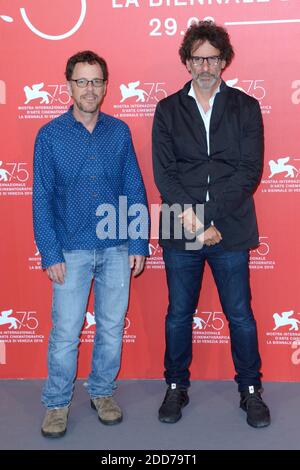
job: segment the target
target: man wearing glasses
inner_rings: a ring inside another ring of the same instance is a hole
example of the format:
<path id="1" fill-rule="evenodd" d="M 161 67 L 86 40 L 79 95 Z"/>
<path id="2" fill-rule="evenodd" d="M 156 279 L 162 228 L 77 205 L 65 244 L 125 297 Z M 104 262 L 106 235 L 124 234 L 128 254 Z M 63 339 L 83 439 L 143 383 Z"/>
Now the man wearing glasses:
<path id="1" fill-rule="evenodd" d="M 192 78 L 180 91 L 162 100 L 157 106 L 153 127 L 153 155 L 154 177 L 163 201 L 160 228 L 160 243 L 163 248 L 169 294 L 169 304 L 166 320 L 165 376 L 168 387 L 166 395 L 159 411 L 159 421 L 166 423 L 175 423 L 182 417 L 181 409 L 189 403 L 188 390 L 190 383 L 189 367 L 192 359 L 192 330 L 193 316 L 197 306 L 206 260 L 212 271 L 224 313 L 229 323 L 232 356 L 236 372 L 235 378 L 240 394 L 240 406 L 247 414 L 247 423 L 256 428 L 270 425 L 270 412 L 261 397 L 262 387 L 256 325 L 251 308 L 248 259 L 249 249 L 256 246 L 259 242 L 253 195 L 261 176 L 263 156 L 263 128 L 259 102 L 237 89 L 229 88 L 221 78 L 222 71 L 231 63 L 234 53 L 228 34 L 225 29 L 206 20 L 193 25 L 187 30 L 179 51 L 180 57 Z M 174 206 L 179 207 L 179 212 L 174 213 L 170 233 L 163 229 L 164 214 L 171 214 Z M 176 229 L 178 221 L 182 224 L 180 238 Z M 198 216 L 201 212 L 198 207 L 203 207 L 204 217 Z M 193 236 L 196 244 L 187 243 Z"/>
<path id="2" fill-rule="evenodd" d="M 115 388 L 115 379 L 119 370 L 124 320 L 128 302 L 130 269 L 135 277 L 142 272 L 148 249 L 147 231 L 148 217 L 145 191 L 132 143 L 129 129 L 125 123 L 99 111 L 107 88 L 108 71 L 106 61 L 93 52 L 85 51 L 74 55 L 67 61 L 66 72 L 68 90 L 73 99 L 73 104 L 68 111 L 40 129 L 35 143 L 34 164 L 33 212 L 35 238 L 42 257 L 42 265 L 46 270 L 53 286 L 52 319 L 53 325 L 49 341 L 48 360 L 48 378 L 43 389 L 42 400 L 47 409 L 41 432 L 45 437 L 59 437 L 65 434 L 76 373 L 79 338 L 84 321 L 91 285 L 94 280 L 94 304 L 96 329 L 91 370 L 87 383 L 87 389 L 91 399 L 91 407 L 97 411 L 99 419 L 103 424 L 112 425 L 122 421 L 122 411 L 112 396 Z M 147 214 L 141 221 L 140 234 L 128 235 L 131 219 L 119 205 L 120 197 L 127 198 L 127 208 L 136 205 Z M 111 218 L 106 217 L 108 211 Z"/>

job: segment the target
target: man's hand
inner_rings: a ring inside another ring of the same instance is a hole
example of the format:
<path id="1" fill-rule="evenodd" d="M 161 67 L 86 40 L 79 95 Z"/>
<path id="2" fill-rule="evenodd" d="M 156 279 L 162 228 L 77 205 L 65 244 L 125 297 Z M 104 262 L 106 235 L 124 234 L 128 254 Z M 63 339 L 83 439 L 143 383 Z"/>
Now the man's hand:
<path id="1" fill-rule="evenodd" d="M 192 233 L 194 233 L 203 227 L 203 225 L 197 217 L 192 207 L 190 207 L 187 209 L 178 216 L 185 229 Z"/>
<path id="2" fill-rule="evenodd" d="M 141 255 L 129 255 L 129 260 L 130 268 L 133 269 L 133 276 L 135 277 L 139 275 L 143 270 L 145 262 L 145 256 Z"/>
<path id="3" fill-rule="evenodd" d="M 203 225 L 197 217 L 192 207 L 190 207 L 187 209 L 178 216 L 185 229 L 192 233 L 196 233 L 199 230 L 203 228 Z M 210 246 L 214 245 L 218 243 L 222 240 L 222 236 L 215 226 L 212 225 L 207 229 L 199 235 L 198 234 L 197 238 L 202 244 Z"/>
<path id="4" fill-rule="evenodd" d="M 59 284 L 63 284 L 66 272 L 66 264 L 64 263 L 58 263 L 56 264 L 51 266 L 46 269 L 48 276 L 50 280 Z"/>
<path id="5" fill-rule="evenodd" d="M 201 240 L 204 244 L 209 246 L 214 245 L 218 243 L 222 240 L 222 236 L 215 226 L 210 226 L 209 228 L 205 230 L 203 234 L 200 235 L 201 238 L 202 236 Z"/>

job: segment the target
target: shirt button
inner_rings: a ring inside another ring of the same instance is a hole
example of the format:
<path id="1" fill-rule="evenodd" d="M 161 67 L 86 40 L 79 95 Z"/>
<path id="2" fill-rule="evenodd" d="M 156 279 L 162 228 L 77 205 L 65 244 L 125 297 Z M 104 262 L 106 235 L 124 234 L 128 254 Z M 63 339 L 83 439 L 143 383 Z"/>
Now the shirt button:
<path id="1" fill-rule="evenodd" d="M 93 156 L 88 157 L 91 159 L 89 160 L 95 160 L 96 158 L 96 157 L 92 155 Z"/>
<path id="2" fill-rule="evenodd" d="M 94 175 L 90 176 L 90 179 L 93 181 L 97 180 L 96 179 L 96 177 L 97 176 Z"/>

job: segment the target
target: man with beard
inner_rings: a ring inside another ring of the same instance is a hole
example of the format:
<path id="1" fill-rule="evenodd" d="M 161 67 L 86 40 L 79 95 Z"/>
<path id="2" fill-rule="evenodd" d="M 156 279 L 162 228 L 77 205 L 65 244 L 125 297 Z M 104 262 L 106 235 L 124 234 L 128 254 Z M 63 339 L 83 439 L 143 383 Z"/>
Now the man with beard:
<path id="1" fill-rule="evenodd" d="M 232 356 L 236 372 L 235 378 L 240 394 L 240 406 L 247 414 L 247 423 L 256 428 L 270 425 L 270 412 L 261 397 L 261 363 L 258 346 L 256 325 L 251 308 L 248 259 L 249 249 L 256 246 L 259 242 L 253 195 L 261 176 L 263 157 L 263 128 L 259 102 L 239 90 L 228 87 L 221 78 L 222 71 L 231 63 L 234 53 L 227 31 L 211 22 L 205 21 L 192 25 L 186 33 L 179 51 L 180 58 L 193 78 L 180 91 L 160 101 L 156 110 L 153 127 L 153 155 L 154 177 L 163 202 L 160 226 L 160 243 L 163 248 L 169 294 L 169 304 L 166 320 L 165 376 L 168 387 L 165 398 L 159 410 L 159 420 L 165 423 L 175 423 L 182 417 L 181 409 L 189 403 L 188 391 L 190 375 L 189 368 L 192 358 L 192 325 L 194 313 L 197 307 L 205 263 L 207 261 L 212 271 L 224 313 L 229 323 Z M 163 224 L 170 215 L 168 231 Z M 203 218 L 199 207 L 205 208 Z"/>
<path id="2" fill-rule="evenodd" d="M 103 424 L 112 425 L 122 421 L 122 411 L 112 396 L 115 388 L 115 379 L 119 370 L 124 320 L 128 302 L 130 269 L 135 277 L 142 272 L 148 249 L 148 216 L 145 191 L 132 143 L 129 129 L 125 123 L 100 111 L 100 106 L 106 93 L 108 72 L 105 60 L 90 50 L 73 55 L 67 62 L 66 75 L 68 90 L 73 99 L 73 104 L 68 111 L 41 128 L 36 139 L 34 161 L 33 215 L 35 239 L 42 256 L 42 267 L 46 269 L 53 287 L 52 318 L 53 325 L 49 341 L 48 360 L 48 378 L 43 389 L 42 400 L 47 410 L 41 429 L 42 434 L 47 437 L 59 437 L 65 434 L 76 374 L 79 338 L 83 324 L 92 282 L 94 282 L 94 303 L 96 330 L 94 341 L 91 371 L 87 383 L 92 408 L 97 411 L 99 419 Z M 130 223 L 133 219 L 124 208 L 124 198 L 128 209 L 136 203 L 142 216 L 139 229 L 130 232 Z M 122 196 L 123 205 L 118 205 Z"/>

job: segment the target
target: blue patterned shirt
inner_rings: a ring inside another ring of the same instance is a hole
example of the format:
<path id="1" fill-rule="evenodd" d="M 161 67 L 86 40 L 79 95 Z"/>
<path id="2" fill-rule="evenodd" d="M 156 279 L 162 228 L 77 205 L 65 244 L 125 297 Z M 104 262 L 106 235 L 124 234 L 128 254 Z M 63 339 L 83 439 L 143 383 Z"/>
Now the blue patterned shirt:
<path id="1" fill-rule="evenodd" d="M 140 213 L 136 212 L 135 216 L 128 217 L 128 211 L 119 211 L 119 196 L 126 196 L 128 209 L 133 204 L 142 204 L 147 207 L 145 189 L 137 162 L 128 126 L 123 122 L 104 113 L 100 113 L 94 130 L 91 134 L 73 115 L 73 106 L 68 111 L 41 128 L 36 138 L 34 154 L 33 215 L 35 239 L 41 254 L 43 268 L 65 261 L 62 250 L 73 250 L 80 249 L 87 250 L 102 249 L 122 244 L 128 240 L 130 254 L 148 255 L 148 241 L 145 236 L 145 224 L 141 230 L 143 237 L 128 236 L 127 229 Z M 100 204 L 111 204 L 115 209 L 116 216 L 111 219 L 116 222 L 115 231 L 117 237 L 100 239 L 96 232 L 97 224 L 108 214 L 102 211 L 102 218 L 95 213 Z M 124 233 L 124 212 L 126 229 Z"/>

